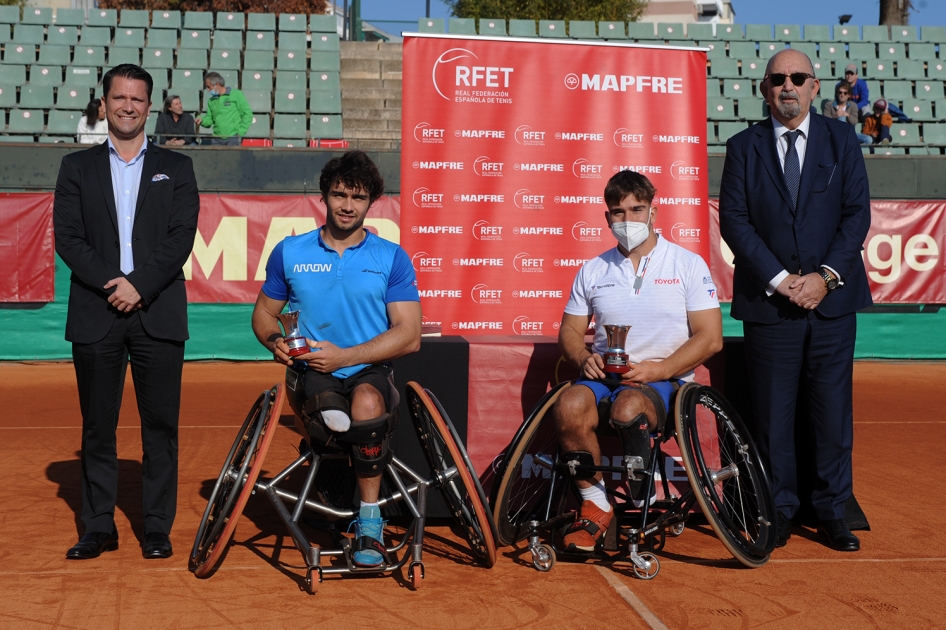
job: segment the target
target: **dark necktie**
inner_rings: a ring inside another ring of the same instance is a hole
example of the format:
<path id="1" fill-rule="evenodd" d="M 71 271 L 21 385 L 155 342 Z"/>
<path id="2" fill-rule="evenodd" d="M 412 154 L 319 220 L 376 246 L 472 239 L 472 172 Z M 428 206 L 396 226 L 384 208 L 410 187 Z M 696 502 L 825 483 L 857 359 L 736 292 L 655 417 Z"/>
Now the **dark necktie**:
<path id="1" fill-rule="evenodd" d="M 785 155 L 784 172 L 784 178 L 792 199 L 793 209 L 797 209 L 797 205 L 800 180 L 800 167 L 798 155 L 795 146 L 795 142 L 801 131 L 795 130 L 786 132 L 783 136 L 787 139 L 788 147 Z"/>

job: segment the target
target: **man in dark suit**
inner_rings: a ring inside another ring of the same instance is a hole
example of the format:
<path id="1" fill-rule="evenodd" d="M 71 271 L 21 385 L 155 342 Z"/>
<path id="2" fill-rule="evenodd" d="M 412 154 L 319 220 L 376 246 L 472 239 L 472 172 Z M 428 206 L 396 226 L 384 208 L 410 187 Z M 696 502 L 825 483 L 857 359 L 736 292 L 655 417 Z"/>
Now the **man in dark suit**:
<path id="1" fill-rule="evenodd" d="M 772 56 L 760 87 L 773 115 L 729 139 L 720 193 L 720 230 L 735 256 L 732 316 L 743 321 L 753 410 L 760 452 L 770 472 L 778 515 L 778 547 L 789 539 L 791 519 L 799 508 L 794 441 L 796 398 L 801 374 L 808 375 L 814 442 L 816 484 L 810 501 L 820 520 L 819 531 L 833 550 L 858 551 L 859 541 L 844 522 L 845 502 L 851 495 L 853 427 L 852 381 L 857 311 L 872 303 L 861 253 L 870 223 L 869 188 L 863 157 L 852 125 L 810 113 L 809 107 L 820 86 L 807 55 L 789 49 Z"/>
<path id="2" fill-rule="evenodd" d="M 126 369 L 130 358 L 141 423 L 142 442 L 143 554 L 145 558 L 165 558 L 173 555 L 169 535 L 176 511 L 178 432 L 184 341 L 188 338 L 185 288 L 182 268 L 193 247 L 199 211 L 199 197 L 191 159 L 149 143 L 144 130 L 150 106 L 153 83 L 150 75 L 138 66 L 125 63 L 110 70 L 103 78 L 103 96 L 108 124 L 107 142 L 63 157 L 57 182 L 54 207 L 55 249 L 72 271 L 65 339 L 71 341 L 83 423 L 81 461 L 82 519 L 86 533 L 66 554 L 69 559 L 93 558 L 119 546 L 114 519 L 118 480 L 116 434 Z"/>

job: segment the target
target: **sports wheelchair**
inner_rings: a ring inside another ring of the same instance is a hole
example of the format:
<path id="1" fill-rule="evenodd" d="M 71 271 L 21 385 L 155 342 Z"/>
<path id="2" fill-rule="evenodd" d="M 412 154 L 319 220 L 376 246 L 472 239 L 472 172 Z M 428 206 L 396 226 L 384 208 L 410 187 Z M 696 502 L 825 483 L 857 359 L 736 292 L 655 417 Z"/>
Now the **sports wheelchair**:
<path id="1" fill-rule="evenodd" d="M 766 563 L 776 543 L 776 513 L 767 475 L 745 425 L 730 404 L 714 388 L 687 382 L 675 394 L 664 425 L 653 434 L 649 468 L 642 465 L 642 457 L 632 455 L 622 432 L 608 425 L 608 405 L 599 406 L 599 439 L 617 433 L 624 454 L 620 466 L 596 465 L 588 452 L 561 452 L 549 409 L 572 381 L 566 381 L 552 388 L 525 419 L 495 469 L 496 479 L 490 497 L 500 545 L 513 545 L 526 538 L 535 569 L 549 572 L 558 558 L 574 561 L 629 559 L 634 576 L 648 581 L 658 574 L 661 565 L 654 552 L 663 549 L 667 536 L 681 536 L 692 509 L 698 505 L 721 542 L 744 565 L 756 568 Z M 590 478 L 600 471 L 622 481 L 617 487 L 606 488 L 616 515 L 593 553 L 566 551 L 562 539 L 575 518 L 581 500 L 572 479 Z M 661 446 L 675 436 L 690 487 L 681 497 L 673 495 L 665 473 L 668 457 Z M 630 496 L 628 479 L 642 481 L 642 494 L 637 497 Z M 659 479 L 664 498 L 656 500 Z"/>
<path id="2" fill-rule="evenodd" d="M 283 399 L 283 384 L 277 384 L 260 394 L 250 410 L 228 454 L 204 511 L 190 556 L 190 568 L 198 578 L 210 577 L 219 565 L 249 497 L 258 492 L 267 497 L 286 526 L 297 550 L 301 553 L 305 566 L 304 589 L 314 595 L 326 574 L 390 574 L 408 564 L 407 579 L 416 591 L 425 577 L 422 553 L 427 491 L 433 487 L 440 490 L 475 559 L 489 569 L 496 560 L 495 528 L 481 484 L 451 421 L 435 396 L 414 381 L 406 385 L 407 406 L 432 476 L 424 478 L 391 453 L 385 465 L 379 506 L 389 514 L 402 503 L 411 518 L 398 543 L 386 547 L 386 559 L 379 567 L 356 567 L 351 560 L 352 538 L 342 536 L 335 523 L 353 520 L 358 510 L 354 506 L 355 474 L 348 462 L 352 444 L 344 442 L 344 434 L 336 434 L 325 444 L 311 438 L 309 423 L 296 408 L 295 426 L 303 436 L 298 457 L 270 480 L 258 477 L 279 420 Z M 302 526 L 306 512 L 326 519 L 336 548 L 324 548 L 309 539 Z M 302 474 L 303 480 L 299 492 L 292 491 L 286 483 L 290 476 Z M 395 405 L 390 429 L 396 424 L 397 409 Z"/>

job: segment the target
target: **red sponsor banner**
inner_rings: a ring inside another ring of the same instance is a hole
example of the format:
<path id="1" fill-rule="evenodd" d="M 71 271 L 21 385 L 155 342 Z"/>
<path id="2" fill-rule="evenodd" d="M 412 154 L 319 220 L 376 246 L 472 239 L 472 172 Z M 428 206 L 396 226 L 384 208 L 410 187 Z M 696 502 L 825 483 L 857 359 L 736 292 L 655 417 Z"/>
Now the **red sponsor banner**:
<path id="1" fill-rule="evenodd" d="M 53 249 L 52 211 L 53 195 L 49 193 L 1 193 L 0 198 L 0 268 L 0 302 L 52 302 L 54 298 L 54 283 L 55 267 Z"/>
<path id="2" fill-rule="evenodd" d="M 946 201 L 872 201 L 871 206 L 871 225 L 862 253 L 874 302 L 880 304 L 905 303 L 946 304 L 946 262 L 943 255 L 946 248 Z M 711 269 L 721 301 L 732 301 L 733 255 L 727 244 L 720 238 L 718 200 L 712 198 L 710 206 Z"/>
<path id="3" fill-rule="evenodd" d="M 657 187 L 655 224 L 665 237 L 709 258 L 705 130 L 705 53 L 691 50 L 577 42 L 544 42 L 475 38 L 407 36 L 404 41 L 401 181 L 402 191 L 402 244 L 414 261 L 428 329 L 440 327 L 445 334 L 555 335 L 576 272 L 583 263 L 614 245 L 604 215 L 603 191 L 608 178 L 623 169 L 644 173 Z"/>

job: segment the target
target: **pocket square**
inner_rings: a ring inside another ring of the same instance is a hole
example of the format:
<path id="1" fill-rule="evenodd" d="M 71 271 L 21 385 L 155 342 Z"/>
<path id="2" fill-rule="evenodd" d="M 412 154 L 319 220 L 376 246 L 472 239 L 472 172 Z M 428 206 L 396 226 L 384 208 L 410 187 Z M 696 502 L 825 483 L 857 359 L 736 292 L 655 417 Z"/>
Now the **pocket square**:
<path id="1" fill-rule="evenodd" d="M 157 182 L 170 179 L 168 178 L 170 177 L 164 174 L 157 174 L 155 175 L 154 175 L 151 181 L 153 182 Z"/>

